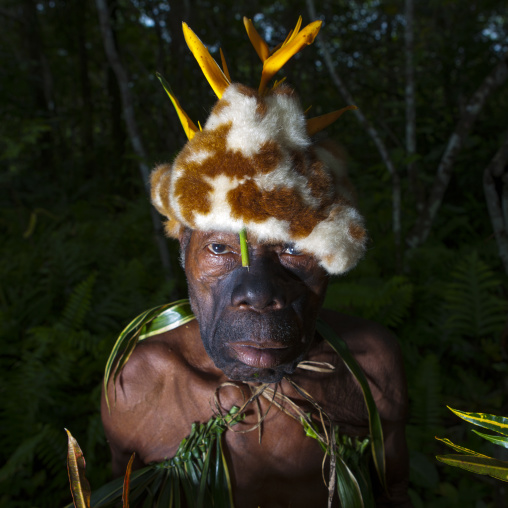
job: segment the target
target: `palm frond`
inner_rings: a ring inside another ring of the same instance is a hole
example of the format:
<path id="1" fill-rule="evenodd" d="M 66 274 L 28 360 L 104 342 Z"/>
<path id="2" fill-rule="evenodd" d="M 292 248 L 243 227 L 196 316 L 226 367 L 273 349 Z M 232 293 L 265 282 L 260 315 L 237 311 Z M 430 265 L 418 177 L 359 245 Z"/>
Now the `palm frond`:
<path id="1" fill-rule="evenodd" d="M 174 457 L 166 461 L 151 465 L 127 475 L 127 481 L 121 478 L 107 484 L 91 494 L 91 506 L 95 508 L 107 508 L 115 506 L 121 501 L 123 495 L 125 500 L 128 491 L 128 498 L 131 505 L 135 506 L 137 501 L 143 500 L 146 506 L 152 506 L 152 502 L 157 501 L 156 506 L 164 507 L 179 506 L 182 501 L 187 506 L 199 508 L 217 507 L 222 508 L 233 508 L 232 489 L 227 462 L 222 450 L 221 437 L 225 430 L 242 419 L 244 415 L 238 413 L 238 408 L 233 407 L 228 414 L 211 418 L 207 423 L 192 425 L 191 432 L 187 438 L 183 439 Z"/>

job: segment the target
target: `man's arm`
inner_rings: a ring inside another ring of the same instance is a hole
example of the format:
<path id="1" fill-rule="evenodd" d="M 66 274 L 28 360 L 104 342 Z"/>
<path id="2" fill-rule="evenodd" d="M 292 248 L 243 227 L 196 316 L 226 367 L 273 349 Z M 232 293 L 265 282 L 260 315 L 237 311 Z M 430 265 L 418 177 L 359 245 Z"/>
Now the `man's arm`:
<path id="1" fill-rule="evenodd" d="M 397 340 L 391 332 L 377 323 L 325 310 L 323 316 L 347 344 L 366 376 L 382 422 L 385 451 L 386 481 L 389 493 L 385 493 L 379 484 L 375 486 L 377 507 L 412 507 L 407 491 L 409 478 L 409 462 L 405 431 L 408 409 L 407 386 L 402 355 Z"/>

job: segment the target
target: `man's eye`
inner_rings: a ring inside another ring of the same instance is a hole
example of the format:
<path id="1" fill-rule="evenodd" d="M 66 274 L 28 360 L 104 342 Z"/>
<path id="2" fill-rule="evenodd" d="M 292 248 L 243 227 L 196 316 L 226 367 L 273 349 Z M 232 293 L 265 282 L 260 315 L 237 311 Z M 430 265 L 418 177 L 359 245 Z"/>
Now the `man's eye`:
<path id="1" fill-rule="evenodd" d="M 302 254 L 302 251 L 298 250 L 293 246 L 291 245 L 287 245 L 289 246 L 285 246 L 283 250 L 283 254 L 288 254 L 294 256 L 298 256 Z"/>
<path id="2" fill-rule="evenodd" d="M 208 250 L 213 253 L 217 255 L 226 254 L 232 251 L 225 245 L 224 244 L 212 243 L 207 246 Z"/>

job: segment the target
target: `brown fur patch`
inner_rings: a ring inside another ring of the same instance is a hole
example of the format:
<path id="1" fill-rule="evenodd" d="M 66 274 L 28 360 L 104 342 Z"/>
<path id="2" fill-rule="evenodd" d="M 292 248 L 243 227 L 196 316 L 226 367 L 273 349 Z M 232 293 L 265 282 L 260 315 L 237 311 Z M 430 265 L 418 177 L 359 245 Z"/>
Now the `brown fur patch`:
<path id="1" fill-rule="evenodd" d="M 259 173 L 264 174 L 273 171 L 280 163 L 282 159 L 282 154 L 279 148 L 279 145 L 274 141 L 267 141 L 260 146 L 260 151 L 253 156 L 254 163 Z"/>
<path id="2" fill-rule="evenodd" d="M 307 176 L 307 164 L 306 157 L 304 152 L 300 150 L 293 150 L 290 154 L 292 168 L 299 174 L 303 176 Z"/>
<path id="3" fill-rule="evenodd" d="M 265 117 L 268 111 L 268 107 L 266 103 L 263 99 L 263 98 L 258 97 L 256 108 L 256 115 L 261 119 Z"/>
<path id="4" fill-rule="evenodd" d="M 212 178 L 222 174 L 231 178 L 251 177 L 257 174 L 263 174 L 273 171 L 279 163 L 282 156 L 276 143 L 271 141 L 265 143 L 260 147 L 260 151 L 251 157 L 245 157 L 240 151 L 226 150 L 226 139 L 232 125 L 228 123 L 219 126 L 217 129 L 200 132 L 186 146 L 174 163 L 187 174 L 193 174 L 197 179 L 205 175 Z M 200 162 L 190 160 L 196 151 L 205 151 L 211 155 Z"/>
<path id="5" fill-rule="evenodd" d="M 220 99 L 214 106 L 212 110 L 211 115 L 219 115 L 222 110 L 229 106 L 230 106 L 230 102 L 224 99 Z"/>
<path id="6" fill-rule="evenodd" d="M 162 207 L 156 206 L 156 207 L 160 212 L 166 215 L 170 212 L 169 197 L 169 183 L 171 171 L 171 164 L 163 164 L 157 166 L 151 174 L 150 180 L 152 201 L 154 204 L 158 196 L 162 203 Z"/>
<path id="7" fill-rule="evenodd" d="M 236 88 L 239 93 L 248 97 L 253 97 L 258 98 L 259 96 L 258 92 L 254 89 L 242 84 L 237 84 Z"/>
<path id="8" fill-rule="evenodd" d="M 182 226 L 181 223 L 174 218 L 173 217 L 169 217 L 164 223 L 164 229 L 167 236 L 173 238 L 178 239 L 179 237 Z"/>
<path id="9" fill-rule="evenodd" d="M 309 235 L 317 224 L 326 218 L 326 213 L 313 209 L 306 205 L 300 194 L 293 189 L 287 188 L 281 188 L 262 192 L 253 181 L 249 180 L 228 192 L 227 199 L 232 209 L 232 216 L 243 221 L 256 223 L 263 222 L 271 217 L 289 223 L 290 235 L 296 239 L 303 238 Z"/>
<path id="10" fill-rule="evenodd" d="M 186 173 L 177 180 L 175 187 L 175 195 L 179 201 L 181 214 L 187 223 L 193 228 L 195 227 L 194 218 L 194 213 L 208 214 L 211 210 L 211 204 L 208 195 L 213 189 L 208 183 L 198 176 Z"/>
<path id="11" fill-rule="evenodd" d="M 315 158 L 309 165 L 308 172 L 308 184 L 311 191 L 311 195 L 316 198 L 320 198 L 321 200 L 322 206 L 330 206 L 333 201 L 334 182 L 331 176 L 327 170 L 325 164 Z"/>
<path id="12" fill-rule="evenodd" d="M 358 224 L 354 223 L 350 223 L 348 227 L 348 232 L 351 237 L 355 240 L 359 241 L 363 240 L 366 236 L 366 232 L 364 228 Z"/>
<path id="13" fill-rule="evenodd" d="M 264 206 L 264 195 L 254 181 L 248 180 L 227 193 L 227 200 L 231 207 L 231 214 L 233 218 L 242 219 L 252 222 L 259 223 L 264 221 L 270 218 L 272 214 Z"/>

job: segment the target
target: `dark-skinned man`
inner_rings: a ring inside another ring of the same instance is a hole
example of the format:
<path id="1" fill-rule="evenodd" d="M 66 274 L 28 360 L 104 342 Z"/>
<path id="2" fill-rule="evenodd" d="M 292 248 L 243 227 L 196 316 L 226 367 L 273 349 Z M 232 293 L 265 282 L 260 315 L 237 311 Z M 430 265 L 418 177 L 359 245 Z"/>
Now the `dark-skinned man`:
<path id="1" fill-rule="evenodd" d="M 323 331 L 339 337 L 363 372 L 381 420 L 384 439 L 384 466 L 371 461 L 373 506 L 411 507 L 407 493 L 408 459 L 404 433 L 407 398 L 401 355 L 395 339 L 387 330 L 371 322 L 321 309 L 330 275 L 341 274 L 352 268 L 365 252 L 366 235 L 340 156 L 332 146 L 312 143 L 310 137 L 339 117 L 342 111 L 307 121 L 294 90 L 278 83 L 269 88 L 268 81 L 292 55 L 313 41 L 322 23 L 316 21 L 299 31 L 299 25 L 281 48 L 271 54 L 249 20 L 244 19 L 248 33 L 264 65 L 259 90 L 230 82 L 229 74 L 218 67 L 194 33 L 184 24 L 185 38 L 219 99 L 202 129 L 197 129 L 166 86 L 189 140 L 173 163 L 158 166 L 152 176 L 152 201 L 166 218 L 167 235 L 179 239 L 194 320 L 140 342 L 114 382 L 108 384 L 109 408 L 103 399 L 103 422 L 112 452 L 114 475 L 123 475 L 132 452 L 136 453 L 135 468 L 162 462 L 173 457 L 194 423 L 203 423 L 236 407 L 243 407 L 243 420 L 228 428 L 222 436 L 225 457 L 230 471 L 234 505 L 238 508 L 303 507 L 338 506 L 338 496 L 322 481 L 330 467 L 318 442 L 306 434 L 302 420 L 309 417 L 318 432 L 328 436 L 334 428 L 349 443 L 340 453 L 365 456 L 365 447 L 358 444 L 372 439 L 372 422 L 359 381 Z M 244 405 L 261 386 L 266 392 Z"/>

